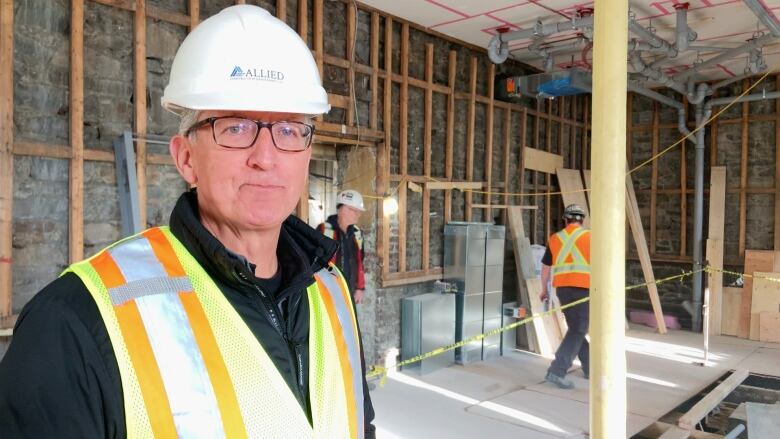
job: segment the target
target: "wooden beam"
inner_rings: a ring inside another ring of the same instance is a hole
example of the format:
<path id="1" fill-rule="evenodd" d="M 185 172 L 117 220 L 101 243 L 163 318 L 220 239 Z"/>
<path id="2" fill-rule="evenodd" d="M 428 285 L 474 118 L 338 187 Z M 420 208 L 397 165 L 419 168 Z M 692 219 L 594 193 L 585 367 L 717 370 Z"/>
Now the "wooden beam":
<path id="1" fill-rule="evenodd" d="M 453 174 L 453 158 L 454 136 L 455 112 L 455 89 L 457 66 L 457 52 L 450 49 L 448 63 L 448 85 L 451 92 L 448 96 L 447 111 L 446 143 L 445 148 L 445 177 L 452 180 Z M 444 196 L 444 224 L 451 222 L 452 198 L 452 194 L 450 190 L 446 190 Z"/>
<path id="2" fill-rule="evenodd" d="M 134 108 L 135 132 L 142 136 L 147 132 L 147 89 L 146 38 L 146 0 L 137 0 L 134 21 Z M 141 226 L 145 227 L 147 216 L 147 194 L 146 171 L 146 142 L 140 138 L 136 143 L 136 168 Z"/>
<path id="3" fill-rule="evenodd" d="M 475 133 L 476 104 L 477 62 L 476 57 L 472 56 L 470 60 L 470 95 L 467 120 L 467 140 L 466 163 L 466 178 L 469 182 L 473 180 L 474 153 Z M 472 217 L 472 195 L 470 191 L 465 194 L 465 221 L 471 221 Z"/>
<path id="4" fill-rule="evenodd" d="M 324 57 L 323 21 L 323 0 L 313 0 L 313 46 L 315 54 L 315 59 L 320 73 L 320 77 L 323 77 L 324 67 L 323 61 Z"/>
<path id="5" fill-rule="evenodd" d="M 519 147 L 518 156 L 518 169 L 516 178 L 519 180 L 519 192 L 524 194 L 525 186 L 525 168 L 524 151 L 526 147 L 527 123 L 527 112 L 524 108 L 521 112 L 520 126 L 520 130 L 518 142 Z M 526 197 L 522 196 L 515 202 L 518 204 L 526 204 Z"/>
<path id="6" fill-rule="evenodd" d="M 425 185 L 428 189 L 433 190 L 451 190 L 455 189 L 468 190 L 478 190 L 484 187 L 484 182 L 473 182 L 469 181 L 463 182 L 438 182 L 432 181 L 430 182 L 426 182 Z"/>
<path id="7" fill-rule="evenodd" d="M 744 369 L 740 369 L 735 371 L 708 394 L 698 402 L 678 420 L 678 427 L 688 430 L 694 430 L 697 423 L 715 408 L 718 404 L 748 377 L 748 371 Z"/>
<path id="8" fill-rule="evenodd" d="M 657 214 L 656 210 L 657 202 L 658 170 L 658 160 L 653 160 L 651 166 L 651 184 L 650 207 L 650 245 L 649 252 L 651 256 L 656 254 L 657 230 Z M 658 103 L 653 101 L 653 111 L 652 122 L 653 126 L 652 133 L 651 157 L 655 157 L 658 152 L 660 131 L 658 127 L 660 116 L 660 111 Z"/>
<path id="9" fill-rule="evenodd" d="M 378 12 L 371 12 L 371 26 L 370 60 L 373 71 L 371 74 L 370 84 L 371 92 L 371 101 L 369 111 L 369 125 L 373 130 L 377 130 L 378 126 L 378 82 L 379 60 L 379 42 L 380 24 Z"/>
<path id="10" fill-rule="evenodd" d="M 534 143 L 533 148 L 540 150 L 540 125 L 541 105 L 541 100 L 536 100 L 536 104 L 533 136 Z M 537 228 L 538 215 L 531 215 L 531 231 L 529 237 L 532 244 L 535 244 L 539 242 L 537 238 Z M 533 176 L 532 180 L 534 191 L 534 195 L 533 200 L 534 204 L 538 204 L 538 195 L 539 191 L 538 186 L 538 171 L 533 171 Z M 528 162 L 526 161 L 525 166 L 528 167 Z M 544 237 L 545 241 L 548 237 Z M 524 155 L 525 150 L 523 152 Z"/>
<path id="11" fill-rule="evenodd" d="M 780 99 L 776 99 L 775 102 L 775 180 L 775 204 L 774 227 L 774 244 L 773 248 L 776 250 L 780 250 Z M 775 88 L 780 90 L 780 73 L 776 77 Z"/>
<path id="12" fill-rule="evenodd" d="M 189 0 L 188 4 L 189 16 L 190 20 L 189 25 L 189 30 L 191 33 L 200 22 L 200 0 Z"/>
<path id="13" fill-rule="evenodd" d="M 436 280 L 441 280 L 443 272 L 442 268 L 437 267 L 426 271 L 425 270 L 397 273 L 390 273 L 382 280 L 382 287 L 385 288 L 396 286 L 400 286 L 409 284 L 425 282 Z"/>
<path id="14" fill-rule="evenodd" d="M 740 257 L 744 257 L 745 252 L 746 232 L 747 226 L 746 222 L 747 210 L 747 195 L 745 191 L 748 184 L 748 171 L 747 167 L 748 161 L 749 133 L 749 122 L 748 118 L 749 110 L 749 102 L 742 102 L 741 148 L 740 177 L 739 219 L 739 224 L 738 247 Z M 750 85 L 749 80 L 745 79 L 743 82 L 743 90 L 747 89 Z"/>
<path id="15" fill-rule="evenodd" d="M 427 178 L 431 176 L 432 125 L 433 101 L 433 90 L 429 87 L 425 89 L 424 98 L 424 138 L 423 145 L 424 153 L 423 162 L 424 174 Z M 430 189 L 426 186 L 423 191 L 422 208 L 422 269 L 426 271 L 429 267 L 430 247 Z M 432 43 L 427 43 L 425 47 L 425 79 L 427 84 L 431 85 L 433 82 L 433 64 L 434 48 Z"/>
<path id="16" fill-rule="evenodd" d="M 709 266 L 718 269 L 723 269 L 723 253 L 724 231 L 725 204 L 726 167 L 712 166 L 711 171 L 711 184 L 709 194 L 709 212 L 707 248 L 706 258 Z M 709 317 L 709 333 L 715 335 L 721 335 L 722 306 L 723 302 L 722 295 L 723 274 L 718 271 L 707 273 L 707 284 L 710 292 Z"/>
<path id="17" fill-rule="evenodd" d="M 282 21 L 287 22 L 287 0 L 276 0 L 276 17 Z"/>
<path id="18" fill-rule="evenodd" d="M 576 204 L 582 207 L 585 211 L 585 218 L 583 224 L 585 228 L 590 229 L 590 216 L 583 178 L 579 170 L 559 168 L 556 173 L 558 182 L 561 192 L 561 196 L 564 206 L 572 204 Z"/>
<path id="19" fill-rule="evenodd" d="M 392 76 L 388 74 L 385 78 L 384 87 L 383 110 L 384 140 L 378 150 L 377 162 L 378 190 L 381 195 L 387 195 L 389 188 L 390 151 L 392 139 Z M 389 272 L 390 258 L 389 254 L 390 222 L 382 207 L 380 218 L 381 225 L 380 230 L 381 234 L 377 244 L 381 260 L 381 269 L 383 284 Z M 386 72 L 392 72 L 393 21 L 391 17 L 385 17 L 384 59 Z"/>
<path id="20" fill-rule="evenodd" d="M 680 195 L 680 223 L 679 227 L 680 233 L 679 246 L 679 253 L 682 257 L 686 255 L 687 247 L 687 211 L 688 211 L 686 190 L 687 188 L 687 176 L 686 151 L 687 139 L 680 144 L 680 186 L 681 190 Z M 686 112 L 688 107 L 687 98 L 684 97 Z"/>
<path id="21" fill-rule="evenodd" d="M 399 162 L 400 174 L 406 175 L 408 167 L 408 79 L 409 51 L 409 28 L 408 24 L 403 24 L 401 31 L 400 66 L 402 81 L 400 86 L 399 105 L 400 103 L 399 126 Z"/>
<path id="22" fill-rule="evenodd" d="M 774 251 L 750 250 L 746 250 L 744 257 L 744 273 L 751 276 L 744 276 L 744 284 L 742 290 L 741 304 L 737 336 L 741 338 L 749 338 L 751 325 L 752 297 L 753 284 L 754 280 L 752 276 L 755 271 L 761 272 L 780 271 L 778 264 L 780 260 Z"/>
<path id="23" fill-rule="evenodd" d="M 13 112 L 13 79 L 14 7 L 13 0 L 0 0 L 0 318 L 11 316 L 12 310 L 12 251 L 13 217 L 12 213 L 13 199 L 13 139 L 14 135 Z"/>
<path id="24" fill-rule="evenodd" d="M 587 94 L 584 99 L 585 100 L 583 112 L 583 126 L 582 161 L 582 169 L 590 169 L 588 158 L 589 156 L 589 135 L 588 137 L 589 124 L 590 98 Z"/>
<path id="25" fill-rule="evenodd" d="M 484 204 L 478 204 L 476 203 L 472 205 L 475 208 L 485 208 L 489 206 L 496 209 L 507 209 L 511 207 L 517 207 L 524 210 L 538 210 L 538 206 L 526 206 L 518 205 L 498 204 L 494 204 L 490 205 Z"/>
<path id="26" fill-rule="evenodd" d="M 301 38 L 308 44 L 308 0 L 298 0 L 298 17 L 297 21 L 298 27 L 298 33 Z"/>
<path id="27" fill-rule="evenodd" d="M 489 63 L 487 75 L 488 91 L 489 102 L 487 106 L 486 123 L 485 121 L 486 135 L 484 174 L 487 185 L 487 193 L 483 197 L 484 202 L 489 206 L 492 202 L 492 179 L 493 157 L 494 100 L 495 64 Z M 492 222 L 492 212 L 489 207 L 484 209 L 483 216 L 483 221 L 488 222 Z"/>
<path id="28" fill-rule="evenodd" d="M 69 262 L 74 263 L 83 259 L 84 237 L 84 136 L 83 132 L 84 120 L 84 0 L 71 0 L 70 53 L 70 82 L 69 86 L 70 148 L 69 205 Z"/>
<path id="29" fill-rule="evenodd" d="M 557 169 L 564 167 L 564 161 L 562 156 L 525 146 L 523 150 L 524 161 L 526 169 L 537 171 L 549 174 L 555 173 Z"/>
<path id="30" fill-rule="evenodd" d="M 181 13 L 175 12 L 151 5 L 145 8 L 145 13 L 148 18 L 166 22 L 183 26 L 191 26 L 191 21 L 190 16 Z M 135 0 L 91 0 L 93 2 L 133 12 L 137 11 Z"/>
<path id="31" fill-rule="evenodd" d="M 355 126 L 355 107 L 356 103 L 355 88 L 355 61 L 354 57 L 355 49 L 356 24 L 357 18 L 356 4 L 349 3 L 346 5 L 347 11 L 347 26 L 346 57 L 349 64 L 347 74 L 347 84 L 349 92 L 349 104 L 346 110 L 346 124 L 349 126 Z M 280 2 L 285 0 L 276 0 Z"/>
<path id="32" fill-rule="evenodd" d="M 551 122 L 552 116 L 552 101 L 546 101 L 547 109 L 547 118 L 545 126 L 545 143 L 547 152 L 552 152 L 552 126 Z M 545 237 L 549 237 L 552 233 L 551 218 L 551 195 L 545 195 L 545 210 L 544 214 L 545 220 Z M 545 174 L 544 181 L 547 186 L 551 186 L 551 174 Z"/>

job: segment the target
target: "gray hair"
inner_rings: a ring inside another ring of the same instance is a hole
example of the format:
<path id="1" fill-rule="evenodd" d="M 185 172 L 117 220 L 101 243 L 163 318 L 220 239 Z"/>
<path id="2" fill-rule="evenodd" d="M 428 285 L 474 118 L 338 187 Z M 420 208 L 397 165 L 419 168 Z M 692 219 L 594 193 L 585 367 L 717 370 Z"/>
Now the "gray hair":
<path id="1" fill-rule="evenodd" d="M 184 109 L 180 114 L 179 134 L 184 135 L 189 128 L 197 122 L 200 115 L 202 111 L 191 109 Z"/>

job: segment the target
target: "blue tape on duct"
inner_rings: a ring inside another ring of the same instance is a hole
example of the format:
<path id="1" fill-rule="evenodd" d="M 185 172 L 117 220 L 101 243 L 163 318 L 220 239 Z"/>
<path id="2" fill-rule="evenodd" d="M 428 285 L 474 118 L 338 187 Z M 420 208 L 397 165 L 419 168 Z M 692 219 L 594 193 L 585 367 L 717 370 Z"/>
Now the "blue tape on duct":
<path id="1" fill-rule="evenodd" d="M 587 90 L 572 86 L 570 77 L 566 77 L 542 83 L 538 87 L 538 92 L 551 96 L 566 96 L 587 93 Z"/>

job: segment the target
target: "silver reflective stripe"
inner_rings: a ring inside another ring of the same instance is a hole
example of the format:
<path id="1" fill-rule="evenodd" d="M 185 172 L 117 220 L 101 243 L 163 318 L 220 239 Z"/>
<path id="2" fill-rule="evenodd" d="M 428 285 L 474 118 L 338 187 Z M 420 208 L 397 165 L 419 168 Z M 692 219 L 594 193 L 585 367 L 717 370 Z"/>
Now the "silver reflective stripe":
<path id="1" fill-rule="evenodd" d="M 140 314 L 158 366 L 172 412 L 178 436 L 182 438 L 224 438 L 221 418 L 213 388 L 187 316 L 176 290 L 149 292 L 134 299 Z M 147 239 L 140 237 L 111 249 L 111 254 L 127 281 L 132 283 L 150 281 L 152 285 L 163 286 L 171 284 L 158 281 L 166 275 L 164 268 L 157 259 Z"/>
<path id="2" fill-rule="evenodd" d="M 188 277 L 183 276 L 181 277 L 167 277 L 144 279 L 137 280 L 109 289 L 109 294 L 114 306 L 121 305 L 128 301 L 151 295 L 193 291 L 193 288 Z"/>
<path id="3" fill-rule="evenodd" d="M 364 434 L 364 419 L 362 369 L 360 358 L 358 335 L 354 330 L 355 326 L 349 306 L 345 302 L 344 295 L 338 292 L 342 290 L 337 280 L 335 273 L 331 272 L 326 269 L 322 269 L 316 275 L 326 287 L 333 300 L 344 338 L 347 344 L 349 359 L 352 370 L 352 384 L 354 392 L 356 405 L 356 412 L 358 424 L 358 437 L 362 438 Z M 346 294 L 347 296 L 351 293 L 347 290 Z M 320 291 L 321 295 L 327 293 Z"/>
<path id="4" fill-rule="evenodd" d="M 560 265 L 565 264 L 566 257 L 572 252 L 572 249 L 575 245 L 577 239 L 585 233 L 586 229 L 577 228 L 572 235 L 568 235 L 563 231 L 557 233 L 558 237 L 562 240 L 563 244 L 562 248 L 555 262 L 555 265 Z M 585 261 L 574 261 L 581 263 Z"/>
<path id="5" fill-rule="evenodd" d="M 553 267 L 552 270 L 553 274 L 560 274 L 573 272 L 586 273 L 592 272 L 589 265 L 568 264 L 560 267 Z"/>

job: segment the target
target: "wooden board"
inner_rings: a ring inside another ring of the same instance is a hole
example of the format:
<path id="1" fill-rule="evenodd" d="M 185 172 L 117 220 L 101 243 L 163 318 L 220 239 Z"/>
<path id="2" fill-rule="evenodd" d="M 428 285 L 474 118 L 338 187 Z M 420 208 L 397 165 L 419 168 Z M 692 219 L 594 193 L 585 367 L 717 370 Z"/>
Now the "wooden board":
<path id="1" fill-rule="evenodd" d="M 556 172 L 564 206 L 572 204 L 577 204 L 585 210 L 586 216 L 584 223 L 584 228 L 590 228 L 590 216 L 585 189 L 580 171 L 571 169 L 557 168 Z"/>
<path id="2" fill-rule="evenodd" d="M 522 218 L 522 209 L 517 207 L 509 207 L 508 212 L 509 228 L 512 239 L 519 287 L 522 282 L 526 289 L 520 288 L 518 300 L 528 307 L 528 313 L 532 315 L 543 312 L 543 305 L 539 298 L 541 291 L 541 279 L 536 277 L 535 270 L 528 270 L 527 267 L 535 267 L 530 247 L 530 241 L 525 236 Z M 546 316 L 534 320 L 526 332 L 535 339 L 528 341 L 536 346 L 536 352 L 546 357 L 553 356 L 563 338 L 558 326 L 553 318 Z M 528 274 L 534 273 L 532 277 Z"/>
<path id="3" fill-rule="evenodd" d="M 711 167 L 711 183 L 709 195 L 709 225 L 706 258 L 710 266 L 719 269 L 723 269 L 723 251 L 724 229 L 726 182 L 726 167 Z M 719 272 L 707 272 L 707 283 L 710 293 L 709 316 L 709 334 L 718 335 L 722 333 L 722 316 L 721 311 L 723 274 Z"/>
<path id="4" fill-rule="evenodd" d="M 761 312 L 759 315 L 759 340 L 763 342 L 771 342 L 780 343 L 780 312 Z"/>
<path id="5" fill-rule="evenodd" d="M 744 369 L 740 369 L 735 371 L 708 394 L 700 400 L 687 412 L 678 420 L 678 427 L 689 430 L 693 430 L 698 422 L 706 416 L 711 411 L 732 391 L 745 380 L 748 375 L 748 371 Z"/>
<path id="6" fill-rule="evenodd" d="M 563 157 L 559 155 L 540 150 L 526 146 L 523 151 L 523 158 L 526 170 L 532 170 L 550 174 L 555 173 L 558 168 L 563 168 Z"/>
<path id="7" fill-rule="evenodd" d="M 753 289 L 751 297 L 751 309 L 750 340 L 759 340 L 759 322 L 760 314 L 764 312 L 780 312 L 780 283 L 774 279 L 780 279 L 780 273 L 776 272 L 754 272 L 753 285 Z"/>
<path id="8" fill-rule="evenodd" d="M 721 313 L 721 335 L 737 336 L 738 332 L 740 309 L 742 297 L 742 288 L 724 287 L 722 290 Z"/>
<path id="9" fill-rule="evenodd" d="M 630 174 L 626 176 L 626 214 L 634 240 L 647 288 L 659 334 L 665 334 L 667 330 L 663 316 L 663 312 L 658 292 L 646 239 L 631 176 Z"/>
<path id="10" fill-rule="evenodd" d="M 752 303 L 752 295 L 753 281 L 752 274 L 757 271 L 762 272 L 766 272 L 773 271 L 775 262 L 775 251 L 751 250 L 745 250 L 745 258 L 744 273 L 752 276 L 745 276 L 742 292 L 742 296 L 739 320 L 738 335 L 741 339 L 750 337 L 750 326 Z"/>

